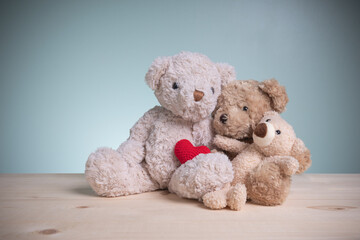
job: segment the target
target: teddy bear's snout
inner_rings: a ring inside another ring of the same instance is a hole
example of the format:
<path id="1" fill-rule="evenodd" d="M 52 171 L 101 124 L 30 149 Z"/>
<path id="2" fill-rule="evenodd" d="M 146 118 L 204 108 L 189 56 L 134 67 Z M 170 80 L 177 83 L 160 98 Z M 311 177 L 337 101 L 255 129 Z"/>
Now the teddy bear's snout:
<path id="1" fill-rule="evenodd" d="M 270 145 L 275 136 L 275 129 L 273 125 L 269 123 L 265 122 L 267 123 L 261 123 L 257 125 L 253 133 L 253 139 L 255 144 L 259 146 L 266 146 Z"/>
<path id="2" fill-rule="evenodd" d="M 255 129 L 254 134 L 258 137 L 264 138 L 266 136 L 267 130 L 267 125 L 264 123 L 260 123 Z"/>
<path id="3" fill-rule="evenodd" d="M 200 101 L 203 97 L 204 96 L 204 92 L 196 90 L 194 92 L 194 99 L 196 102 Z"/>

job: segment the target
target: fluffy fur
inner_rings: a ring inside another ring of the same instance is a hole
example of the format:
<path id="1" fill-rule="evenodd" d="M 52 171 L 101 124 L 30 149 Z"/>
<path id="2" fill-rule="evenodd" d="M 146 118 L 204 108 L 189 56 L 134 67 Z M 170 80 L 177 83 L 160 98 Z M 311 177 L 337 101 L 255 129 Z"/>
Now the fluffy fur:
<path id="1" fill-rule="evenodd" d="M 216 105 L 222 86 L 235 79 L 234 68 L 226 64 L 214 64 L 205 56 L 197 53 L 181 52 L 180 54 L 170 57 L 161 57 L 156 59 L 150 67 L 145 77 L 147 83 L 154 92 L 161 106 L 157 106 L 145 113 L 131 129 L 129 138 L 115 150 L 108 148 L 101 148 L 90 155 L 86 164 L 85 176 L 90 185 L 97 194 L 107 197 L 113 197 L 139 193 L 167 188 L 174 172 L 180 165 L 174 154 L 174 147 L 177 141 L 187 138 L 194 146 L 203 145 L 209 146 L 213 138 L 210 115 Z M 223 187 L 223 182 L 228 181 L 227 173 L 222 181 L 220 175 L 216 180 L 219 186 L 209 184 L 205 181 L 205 188 L 217 189 Z M 228 163 L 224 160 L 224 171 L 229 173 Z M 195 96 L 195 92 L 201 92 L 202 97 Z M 206 167 L 199 162 L 199 166 Z"/>
<path id="2" fill-rule="evenodd" d="M 227 156 L 221 153 L 213 153 L 211 154 L 200 154 L 193 159 L 188 161 L 177 169 L 173 175 L 169 185 L 169 190 L 184 198 L 198 199 L 200 200 L 204 194 L 210 192 L 218 190 L 224 187 L 225 185 L 233 180 L 233 172 L 232 165 Z"/>
<path id="3" fill-rule="evenodd" d="M 296 174 L 301 164 L 303 169 L 307 169 L 311 163 L 311 158 L 307 158 L 309 151 L 305 146 L 301 140 L 297 138 L 293 129 L 277 112 L 272 111 L 264 114 L 253 134 L 254 143 L 250 145 L 232 160 L 234 172 L 234 177 L 232 185 L 245 184 L 247 191 L 247 196 L 242 196 L 242 198 L 246 197 L 255 203 L 263 205 L 278 205 L 284 202 L 289 192 L 291 180 L 291 175 Z M 308 160 L 302 163 L 293 157 L 295 155 L 305 155 Z M 266 138 L 270 135 L 271 140 L 265 144 L 258 145 L 261 138 Z M 209 193 L 204 197 L 208 198 L 212 195 L 222 198 L 226 198 L 225 194 L 219 196 L 217 192 Z M 271 125 L 271 127 L 265 127 L 265 131 L 258 131 L 257 127 Z M 211 202 L 209 207 L 213 208 Z M 275 134 L 271 133 L 275 130 Z M 298 153 L 294 154 L 295 150 Z"/>
<path id="4" fill-rule="evenodd" d="M 284 87 L 280 85 L 275 79 L 271 79 L 260 82 L 253 80 L 240 81 L 240 80 L 229 83 L 222 91 L 221 95 L 219 96 L 217 105 L 213 115 L 214 119 L 213 124 L 215 130 L 218 135 L 227 137 L 232 139 L 236 139 L 245 142 L 251 142 L 253 130 L 262 117 L 265 112 L 273 110 L 280 113 L 284 111 L 287 103 L 288 103 L 288 97 Z M 223 142 L 220 136 L 215 142 L 219 144 L 221 149 L 225 150 L 222 145 Z M 227 119 L 224 123 L 221 119 L 222 116 L 226 116 Z M 235 151 L 239 151 L 237 147 Z"/>
<path id="5" fill-rule="evenodd" d="M 222 189 L 205 194 L 202 198 L 205 206 L 211 206 L 212 209 L 216 210 L 224 208 L 228 205 L 230 209 L 238 211 L 242 209 L 242 208 L 245 204 L 246 200 L 246 188 L 244 184 L 237 184 L 233 187 L 228 183 Z"/>

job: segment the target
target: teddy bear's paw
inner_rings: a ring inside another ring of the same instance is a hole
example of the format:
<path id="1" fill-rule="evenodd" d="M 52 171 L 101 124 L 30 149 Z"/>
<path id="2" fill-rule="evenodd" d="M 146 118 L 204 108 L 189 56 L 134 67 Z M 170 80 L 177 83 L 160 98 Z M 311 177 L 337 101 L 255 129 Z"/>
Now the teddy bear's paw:
<path id="1" fill-rule="evenodd" d="M 209 208 L 215 210 L 217 210 L 225 208 L 227 205 L 226 192 L 223 191 L 223 190 L 220 190 L 211 192 L 205 194 L 202 198 L 204 205 Z"/>
<path id="2" fill-rule="evenodd" d="M 227 144 L 227 139 L 224 137 L 220 135 L 216 135 L 213 140 L 213 144 L 214 144 L 218 147 L 222 149 L 226 148 Z"/>
<path id="3" fill-rule="evenodd" d="M 278 163 L 280 167 L 280 168 L 284 174 L 289 176 L 294 175 L 297 171 L 299 167 L 299 163 L 295 158 L 288 156 L 290 157 L 283 157 Z"/>
<path id="4" fill-rule="evenodd" d="M 238 153 L 245 149 L 249 144 L 242 142 L 238 141 L 238 140 L 227 137 L 220 135 L 216 135 L 214 138 L 213 143 L 219 148 L 223 150 L 227 151 L 231 153 Z"/>
<path id="5" fill-rule="evenodd" d="M 227 205 L 233 210 L 240 211 L 244 206 L 246 202 L 247 197 L 246 188 L 244 184 L 237 184 L 229 190 L 227 194 Z"/>
<path id="6" fill-rule="evenodd" d="M 299 163 L 294 157 L 288 156 L 274 156 L 272 157 L 266 158 L 264 161 L 264 163 L 268 162 L 272 162 L 278 166 L 281 172 L 285 175 L 290 176 L 296 173 L 299 167 Z"/>

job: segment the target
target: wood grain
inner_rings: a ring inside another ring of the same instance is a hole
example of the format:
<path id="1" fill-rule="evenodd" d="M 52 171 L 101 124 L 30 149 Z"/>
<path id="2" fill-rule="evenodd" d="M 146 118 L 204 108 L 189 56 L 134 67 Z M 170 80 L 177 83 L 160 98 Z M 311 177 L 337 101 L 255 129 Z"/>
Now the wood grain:
<path id="1" fill-rule="evenodd" d="M 214 211 L 207 209 L 198 201 L 182 199 L 165 191 L 160 191 L 117 198 L 102 198 L 95 195 L 87 184 L 83 174 L 0 174 L 0 240 L 25 239 L 240 239 L 360 239 L 360 174 L 351 174 L 347 175 L 337 174 L 317 175 L 309 174 L 295 176 L 290 194 L 284 205 L 275 207 L 269 207 L 247 204 L 243 211 L 237 212 L 227 209 Z"/>

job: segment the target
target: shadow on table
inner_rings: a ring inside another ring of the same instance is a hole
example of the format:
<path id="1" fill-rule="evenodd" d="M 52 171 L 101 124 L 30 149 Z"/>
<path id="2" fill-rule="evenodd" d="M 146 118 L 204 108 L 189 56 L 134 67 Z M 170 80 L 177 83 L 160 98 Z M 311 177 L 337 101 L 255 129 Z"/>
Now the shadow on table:
<path id="1" fill-rule="evenodd" d="M 181 204 L 190 204 L 195 205 L 200 208 L 210 210 L 209 208 L 205 207 L 203 203 L 195 199 L 191 199 L 181 198 L 179 197 L 175 194 L 171 193 L 167 190 L 159 190 L 157 191 L 167 199 L 170 201 L 175 202 Z"/>
<path id="2" fill-rule="evenodd" d="M 205 207 L 203 203 L 195 199 L 187 199 L 178 197 L 176 194 L 171 193 L 167 190 L 157 190 L 153 192 L 159 193 L 162 197 L 162 198 L 166 199 L 170 202 L 173 202 L 177 204 L 183 204 L 196 205 L 197 207 L 211 211 L 213 211 L 206 207 Z M 99 197 L 91 188 L 90 186 L 85 186 L 83 187 L 79 187 L 72 189 L 72 191 L 78 194 L 94 197 Z M 227 210 L 231 211 L 229 208 L 225 208 L 221 210 Z M 142 193 L 138 194 L 134 194 L 137 195 L 148 194 L 146 193 Z M 129 196 L 133 196 L 135 195 L 131 195 Z M 122 198 L 121 196 L 118 198 Z"/>
<path id="3" fill-rule="evenodd" d="M 92 190 L 90 186 L 86 187 L 86 186 L 82 187 L 79 187 L 72 189 L 72 191 L 78 194 L 89 196 L 97 196 L 97 194 Z"/>

